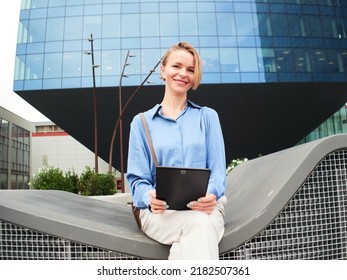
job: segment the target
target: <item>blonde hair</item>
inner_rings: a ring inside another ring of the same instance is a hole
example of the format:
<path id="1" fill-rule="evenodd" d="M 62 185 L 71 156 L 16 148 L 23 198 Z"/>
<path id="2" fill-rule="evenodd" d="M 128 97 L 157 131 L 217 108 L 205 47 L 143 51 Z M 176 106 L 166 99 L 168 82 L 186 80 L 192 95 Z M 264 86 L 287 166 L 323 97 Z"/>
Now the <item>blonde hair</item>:
<path id="1" fill-rule="evenodd" d="M 173 51 L 182 50 L 188 51 L 189 53 L 193 55 L 194 59 L 194 81 L 192 87 L 193 91 L 197 89 L 201 81 L 202 75 L 202 62 L 200 56 L 192 45 L 186 42 L 179 42 L 171 47 L 167 50 L 162 58 L 162 65 L 165 66 L 167 62 L 167 60 L 169 56 Z M 160 79 L 163 79 L 162 75 Z"/>

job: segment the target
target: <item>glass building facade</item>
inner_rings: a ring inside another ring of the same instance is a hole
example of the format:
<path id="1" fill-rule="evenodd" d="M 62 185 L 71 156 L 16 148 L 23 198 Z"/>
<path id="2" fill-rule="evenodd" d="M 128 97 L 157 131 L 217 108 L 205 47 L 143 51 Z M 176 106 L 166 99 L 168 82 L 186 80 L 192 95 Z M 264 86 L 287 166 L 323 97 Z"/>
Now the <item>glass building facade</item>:
<path id="1" fill-rule="evenodd" d="M 292 146 L 296 144 L 347 102 L 347 0 L 197 0 L 193 1 L 179 0 L 22 0 L 19 24 L 14 79 L 14 91 L 83 144 L 93 150 L 92 123 L 92 101 L 87 101 L 86 92 L 91 92 L 93 85 L 91 57 L 85 53 L 91 50 L 89 38 L 93 35 L 95 63 L 101 67 L 95 68 L 96 84 L 99 95 L 98 111 L 101 115 L 102 134 L 99 138 L 101 157 L 108 161 L 108 147 L 116 117 L 106 113 L 116 111 L 118 106 L 112 96 L 117 92 L 124 61 L 129 50 L 136 57 L 129 59 L 130 65 L 126 67 L 127 78 L 122 80 L 122 85 L 129 88 L 138 86 L 157 63 L 167 48 L 179 41 L 187 41 L 197 48 L 204 62 L 202 84 L 199 88 L 204 103 L 213 106 L 220 113 L 226 141 L 232 143 L 227 148 L 228 157 L 252 157 Z M 147 95 L 162 92 L 162 83 L 157 70 L 151 77 L 150 91 Z M 140 104 L 133 104 L 124 118 L 128 118 L 141 110 L 147 109 L 153 97 L 149 97 Z M 90 106 L 79 110 L 82 100 Z M 218 98 L 206 95 L 212 93 L 218 93 Z M 130 123 L 130 119 L 125 119 L 125 127 Z M 57 107 L 65 107 L 59 113 Z M 282 103 L 288 103 L 288 109 Z"/>
<path id="2" fill-rule="evenodd" d="M 33 125 L 31 125 L 27 122 L 20 119 L 18 122 L 14 122 L 18 119 L 15 115 L 14 119 L 11 113 L 0 107 L 0 189 L 29 189 L 31 158 L 30 159 L 31 145 L 31 132 Z M 3 114 L 4 111 L 7 114 Z"/>
<path id="3" fill-rule="evenodd" d="M 164 49 L 179 41 L 188 41 L 197 47 L 204 61 L 203 83 L 284 82 L 346 81 L 347 61 L 347 0 L 249 0 L 219 1 L 125 0 L 23 0 L 21 7 L 17 51 L 14 90 L 91 87 L 90 58 L 83 53 L 91 49 L 87 39 L 92 33 L 95 40 L 95 61 L 102 66 L 96 71 L 98 85 L 104 87 L 117 85 L 126 50 L 130 49 L 136 56 L 128 70 L 129 79 L 124 80 L 125 85 L 138 85 L 160 58 Z"/>

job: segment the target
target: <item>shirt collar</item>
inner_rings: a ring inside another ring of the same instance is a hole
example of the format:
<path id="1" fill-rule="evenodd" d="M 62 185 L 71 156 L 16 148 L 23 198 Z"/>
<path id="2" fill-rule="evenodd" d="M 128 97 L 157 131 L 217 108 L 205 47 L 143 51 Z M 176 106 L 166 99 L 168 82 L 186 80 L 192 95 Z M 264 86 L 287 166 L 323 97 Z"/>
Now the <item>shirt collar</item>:
<path id="1" fill-rule="evenodd" d="M 153 108 L 148 111 L 150 118 L 153 119 L 156 114 L 158 114 L 162 107 L 162 105 L 160 104 L 156 104 Z M 188 109 L 188 107 L 189 107 L 198 108 L 196 109 L 200 109 L 203 108 L 199 105 L 189 100 L 187 100 L 186 104 Z"/>

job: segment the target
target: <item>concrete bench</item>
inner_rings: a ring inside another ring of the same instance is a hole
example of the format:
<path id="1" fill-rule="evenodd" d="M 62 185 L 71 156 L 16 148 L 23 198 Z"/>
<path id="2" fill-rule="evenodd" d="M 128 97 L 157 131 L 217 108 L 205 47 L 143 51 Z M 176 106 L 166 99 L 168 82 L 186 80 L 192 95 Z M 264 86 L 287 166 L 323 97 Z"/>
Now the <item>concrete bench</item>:
<path id="1" fill-rule="evenodd" d="M 307 207 L 312 207 L 317 187 L 325 202 L 325 198 L 340 201 L 341 206 L 331 206 L 331 214 L 343 217 L 335 220 L 335 227 L 342 236 L 332 248 L 340 248 L 337 258 L 347 258 L 346 227 L 340 220 L 346 218 L 347 206 L 347 134 L 340 134 L 311 142 L 246 162 L 235 168 L 227 178 L 227 188 L 226 227 L 225 234 L 220 244 L 220 259 L 251 258 L 274 258 L 280 255 L 284 258 L 291 258 L 292 254 L 288 244 L 292 244 L 291 239 L 299 240 L 297 236 L 298 227 L 307 228 L 303 212 L 313 215 L 312 221 L 318 220 L 314 218 L 321 213 L 319 209 L 315 212 L 310 208 L 304 209 L 306 202 L 312 198 Z M 60 191 L 22 190 L 0 190 L 0 222 L 17 226 L 22 229 L 26 229 L 108 251 L 120 252 L 121 254 L 145 259 L 167 259 L 169 247 L 155 242 L 146 236 L 138 229 L 129 206 L 82 196 Z M 0 247 L 0 259 L 9 259 L 7 252 L 19 248 L 12 248 L 10 242 L 0 242 L 8 247 Z M 323 160 L 331 161 L 331 169 L 334 175 L 318 171 Z M 325 252 L 315 251 L 302 256 L 298 248 L 297 258 L 310 258 L 315 255 L 322 256 Z M 7 240 L 10 233 L 3 225 L 0 240 Z M 312 242 L 322 237 L 317 233 L 312 231 L 305 236 L 312 236 Z M 334 190 L 326 189 L 325 185 L 319 183 L 329 179 Z M 262 242 L 270 246 L 272 251 L 256 248 Z M 308 197 L 302 198 L 297 194 L 307 189 Z M 268 244 L 266 234 L 270 234 L 273 243 Z M 292 216 L 297 217 L 295 226 L 290 221 Z M 300 246 L 309 241 L 302 236 Z M 272 253 L 277 245 L 279 253 Z M 319 218 L 317 223 L 322 224 L 323 219 Z M 266 252 L 260 257 L 259 251 Z M 312 177 L 317 184 L 310 181 Z M 283 232 L 288 234 L 283 238 Z M 28 241 L 21 240 L 22 244 Z"/>

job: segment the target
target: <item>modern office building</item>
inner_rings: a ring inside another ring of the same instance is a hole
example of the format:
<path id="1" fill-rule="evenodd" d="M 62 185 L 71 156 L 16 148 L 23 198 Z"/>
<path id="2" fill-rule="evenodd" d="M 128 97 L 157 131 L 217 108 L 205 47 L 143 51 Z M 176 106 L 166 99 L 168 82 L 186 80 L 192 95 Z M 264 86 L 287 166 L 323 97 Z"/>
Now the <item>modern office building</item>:
<path id="1" fill-rule="evenodd" d="M 34 125 L 31 123 L 0 106 L 0 189 L 27 189 L 29 188 L 28 184 L 30 180 L 32 146 L 32 139 L 31 134 L 34 130 Z"/>
<path id="2" fill-rule="evenodd" d="M 55 124 L 51 122 L 39 122 L 35 123 L 35 132 L 32 133 L 32 173 L 35 174 L 44 166 L 52 166 L 57 167 L 64 172 L 74 172 L 79 175 L 86 170 L 86 167 L 94 168 L 94 153 L 88 149 Z M 99 166 L 99 172 L 104 173 L 108 173 L 108 163 L 99 158 L 98 162 Z"/>
<path id="3" fill-rule="evenodd" d="M 237 157 L 256 157 L 293 146 L 341 108 L 347 102 L 347 0 L 235 0 L 231 1 L 139 0 L 22 0 L 19 23 L 14 84 L 14 91 L 88 148 L 94 151 L 94 103 L 97 109 L 98 153 L 107 162 L 109 158 L 112 135 L 119 112 L 120 78 L 128 51 L 135 56 L 128 59 L 129 64 L 124 69 L 127 77 L 122 78 L 122 101 L 123 105 L 160 59 L 166 49 L 178 41 L 188 41 L 196 47 L 204 60 L 202 85 L 189 95 L 194 102 L 212 107 L 218 111 L 225 136 L 227 160 Z M 157 69 L 149 79 L 151 83 L 144 86 L 130 103 L 125 112 L 123 122 L 124 152 L 126 156 L 129 124 L 135 114 L 148 109 L 162 100 L 164 88 Z M 112 155 L 114 168 L 120 167 L 118 134 Z M 93 98 L 95 85 L 96 103 Z"/>

